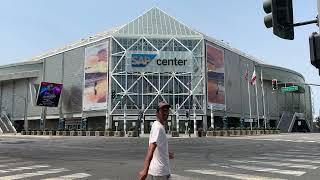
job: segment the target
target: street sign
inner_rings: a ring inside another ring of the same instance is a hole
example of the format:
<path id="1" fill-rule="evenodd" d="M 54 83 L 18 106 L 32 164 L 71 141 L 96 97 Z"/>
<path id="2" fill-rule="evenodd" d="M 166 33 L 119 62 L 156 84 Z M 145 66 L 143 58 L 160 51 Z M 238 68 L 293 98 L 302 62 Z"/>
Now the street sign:
<path id="1" fill-rule="evenodd" d="M 282 92 L 286 92 L 297 91 L 299 89 L 298 86 L 290 86 L 286 87 L 282 87 L 281 90 Z"/>
<path id="2" fill-rule="evenodd" d="M 244 122 L 253 122 L 253 119 L 244 119 Z"/>

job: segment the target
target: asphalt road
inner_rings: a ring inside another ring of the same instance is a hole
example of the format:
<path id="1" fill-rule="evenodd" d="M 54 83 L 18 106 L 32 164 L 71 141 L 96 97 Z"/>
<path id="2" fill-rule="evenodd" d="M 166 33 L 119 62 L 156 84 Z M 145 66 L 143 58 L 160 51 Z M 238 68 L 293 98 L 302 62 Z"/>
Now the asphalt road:
<path id="1" fill-rule="evenodd" d="M 169 149 L 175 153 L 175 159 L 171 161 L 172 179 L 176 180 L 195 179 L 241 179 L 245 180 L 282 179 L 318 180 L 320 175 L 320 134 L 283 134 L 279 135 L 273 135 L 242 137 L 213 137 L 191 138 L 169 138 Z M 17 179 L 108 179 L 116 179 L 125 180 L 136 179 L 138 171 L 142 168 L 148 142 L 148 138 L 118 138 L 96 137 L 80 137 L 16 136 L 0 136 L 0 180 Z"/>

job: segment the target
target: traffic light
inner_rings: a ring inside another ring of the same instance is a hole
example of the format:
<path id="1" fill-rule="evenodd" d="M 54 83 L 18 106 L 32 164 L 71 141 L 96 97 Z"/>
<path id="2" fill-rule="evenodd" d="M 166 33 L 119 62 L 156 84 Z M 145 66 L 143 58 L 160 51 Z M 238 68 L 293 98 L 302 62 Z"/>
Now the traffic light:
<path id="1" fill-rule="evenodd" d="M 294 38 L 293 14 L 293 11 L 292 0 L 266 0 L 263 2 L 263 6 L 264 10 L 267 14 L 268 15 L 264 17 L 264 22 L 266 27 L 269 28 L 273 27 L 273 33 L 279 37 L 284 39 L 293 40 Z"/>
<path id="2" fill-rule="evenodd" d="M 113 100 L 116 96 L 116 93 L 113 89 L 111 96 Z"/>
<path id="3" fill-rule="evenodd" d="M 316 33 L 314 33 L 309 37 L 310 53 L 310 57 L 311 63 L 312 65 L 320 70 L 320 34 Z"/>
<path id="4" fill-rule="evenodd" d="M 277 80 L 278 79 L 272 79 L 272 88 L 273 90 L 277 90 L 278 89 Z"/>

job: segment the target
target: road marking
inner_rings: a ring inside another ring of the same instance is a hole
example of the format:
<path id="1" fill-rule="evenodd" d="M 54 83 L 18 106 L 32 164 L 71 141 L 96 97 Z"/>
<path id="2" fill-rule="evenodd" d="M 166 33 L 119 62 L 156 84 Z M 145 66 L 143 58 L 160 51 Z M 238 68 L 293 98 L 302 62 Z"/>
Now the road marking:
<path id="1" fill-rule="evenodd" d="M 3 167 L 14 166 L 28 164 L 35 163 L 32 161 L 26 161 L 24 162 L 12 162 L 4 164 L 2 164 L 1 163 L 0 168 Z"/>
<path id="2" fill-rule="evenodd" d="M 318 160 L 311 160 L 299 159 L 283 158 L 267 157 L 250 157 L 254 159 L 273 160 L 287 161 L 296 162 L 300 162 L 311 163 L 320 164 L 320 161 Z"/>
<path id="3" fill-rule="evenodd" d="M 306 173 L 307 172 L 301 171 L 285 170 L 277 169 L 273 168 L 259 167 L 252 166 L 240 165 L 229 165 L 232 167 L 253 171 L 262 172 L 274 173 L 287 175 L 300 176 Z"/>
<path id="4" fill-rule="evenodd" d="M 300 152 L 290 151 L 290 150 L 287 152 L 282 152 L 286 154 L 291 154 L 304 155 L 319 156 L 320 154 L 320 153 L 312 153 Z"/>
<path id="5" fill-rule="evenodd" d="M 0 159 L 0 163 L 5 162 L 19 161 L 23 160 L 21 159 Z"/>
<path id="6" fill-rule="evenodd" d="M 285 166 L 288 167 L 295 168 L 312 169 L 316 169 L 319 167 L 317 166 L 309 165 L 299 164 L 287 163 L 271 161 L 254 161 L 238 160 L 229 160 L 232 162 L 243 163 L 247 163 L 260 164 L 271 165 L 281 167 Z"/>
<path id="7" fill-rule="evenodd" d="M 0 170 L 0 173 L 5 173 L 19 171 L 28 170 L 40 168 L 51 167 L 48 165 L 32 165 L 34 166 L 29 166 L 17 167 L 10 169 Z"/>
<path id="8" fill-rule="evenodd" d="M 171 176 L 171 180 L 190 180 L 197 179 L 199 178 L 188 177 L 175 174 L 171 174 L 170 178 Z"/>
<path id="9" fill-rule="evenodd" d="M 63 180 L 61 179 L 71 180 L 85 178 L 91 176 L 90 174 L 84 173 L 74 173 L 76 174 L 72 174 L 58 177 L 45 179 L 43 180 Z"/>
<path id="10" fill-rule="evenodd" d="M 35 176 L 39 176 L 49 174 L 53 174 L 62 172 L 66 171 L 70 171 L 69 170 L 64 168 L 60 168 L 58 169 L 54 169 L 42 171 L 38 171 L 34 173 L 26 173 L 13 175 L 5 176 L 0 177 L 0 180 L 6 180 L 11 179 L 9 180 L 22 179 L 27 178 Z"/>
<path id="11" fill-rule="evenodd" d="M 283 179 L 275 178 L 259 176 L 250 175 L 237 173 L 234 173 L 222 171 L 210 170 L 202 169 L 204 170 L 186 170 L 184 171 L 196 173 L 209 175 L 213 175 L 223 177 L 227 177 L 235 179 L 246 180 L 285 180 Z"/>
<path id="12" fill-rule="evenodd" d="M 261 154 L 264 156 L 278 156 L 289 157 L 304 158 L 311 158 L 316 160 L 320 160 L 319 156 L 302 155 L 297 155 L 287 154 L 283 154 L 271 153 L 273 154 L 269 153 L 265 153 L 267 154 Z"/>

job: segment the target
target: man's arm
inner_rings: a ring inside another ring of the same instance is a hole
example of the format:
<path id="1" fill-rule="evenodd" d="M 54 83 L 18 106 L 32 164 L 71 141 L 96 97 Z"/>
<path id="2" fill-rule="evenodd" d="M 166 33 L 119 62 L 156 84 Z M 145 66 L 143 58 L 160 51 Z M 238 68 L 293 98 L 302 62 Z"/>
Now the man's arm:
<path id="1" fill-rule="evenodd" d="M 146 178 L 148 174 L 148 170 L 150 165 L 151 159 L 152 161 L 153 154 L 157 146 L 156 143 L 151 143 L 150 145 L 149 143 L 148 151 L 145 158 L 144 162 L 144 166 L 143 171 L 142 169 L 139 173 L 139 180 L 145 180 L 145 178 Z"/>

